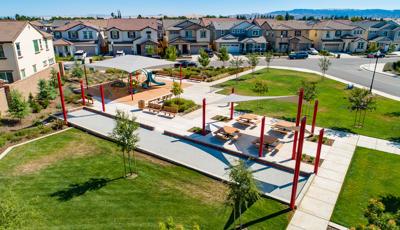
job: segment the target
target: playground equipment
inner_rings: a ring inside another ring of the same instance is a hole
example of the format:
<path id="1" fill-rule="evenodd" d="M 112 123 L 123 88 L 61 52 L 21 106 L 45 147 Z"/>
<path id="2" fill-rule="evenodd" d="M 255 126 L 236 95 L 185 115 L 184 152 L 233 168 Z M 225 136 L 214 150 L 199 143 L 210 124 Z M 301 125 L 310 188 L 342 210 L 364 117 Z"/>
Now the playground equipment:
<path id="1" fill-rule="evenodd" d="M 151 83 L 155 85 L 160 85 L 158 86 L 165 85 L 165 83 L 164 82 L 160 82 L 156 81 L 154 77 L 153 76 L 153 72 L 151 71 L 149 71 L 145 69 L 141 69 L 141 71 L 145 74 L 146 78 L 146 80 L 141 84 L 142 88 L 147 89 L 151 86 Z"/>

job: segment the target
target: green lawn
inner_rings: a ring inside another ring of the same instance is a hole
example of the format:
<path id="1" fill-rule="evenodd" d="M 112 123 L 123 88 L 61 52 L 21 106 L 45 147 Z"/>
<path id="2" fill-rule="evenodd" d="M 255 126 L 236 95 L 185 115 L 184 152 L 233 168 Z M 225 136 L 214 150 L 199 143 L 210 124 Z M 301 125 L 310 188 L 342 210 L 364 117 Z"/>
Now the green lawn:
<path id="1" fill-rule="evenodd" d="M 381 198 L 386 207 L 392 210 L 399 209 L 400 201 L 400 156 L 374 150 L 363 148 L 357 148 L 348 172 L 333 214 L 331 220 L 339 224 L 349 227 L 367 223 L 366 219 L 363 215 L 368 204 L 368 200 L 372 198 Z M 393 207 L 394 204 L 398 207 Z"/>
<path id="2" fill-rule="evenodd" d="M 119 150 L 115 144 L 89 135 L 77 130 L 73 129 L 20 147 L 11 152 L 7 157 L 0 161 L 0 199 L 6 199 L 10 193 L 15 195 L 17 202 L 17 206 L 29 211 L 26 217 L 27 228 L 31 226 L 43 229 L 58 228 L 69 229 L 158 229 L 158 223 L 170 216 L 174 218 L 175 222 L 184 225 L 189 230 L 194 223 L 199 224 L 202 229 L 223 229 L 228 222 L 231 210 L 223 204 L 227 189 L 224 184 L 188 169 L 170 164 L 144 155 L 138 155 L 139 177 L 132 179 L 121 179 L 123 169 Z M 242 216 L 243 222 L 251 229 L 285 229 L 292 213 L 288 210 L 288 206 L 269 199 L 263 198 L 251 206 Z"/>
<path id="3" fill-rule="evenodd" d="M 350 112 L 348 108 L 349 104 L 347 98 L 349 91 L 345 90 L 345 85 L 332 80 L 326 79 L 321 80 L 321 76 L 313 74 L 294 71 L 271 69 L 268 71 L 265 69 L 257 72 L 253 78 L 251 74 L 242 77 L 238 80 L 232 80 L 218 85 L 226 88 L 221 93 L 230 93 L 231 87 L 235 87 L 235 92 L 239 94 L 258 96 L 258 94 L 252 91 L 255 79 L 262 79 L 268 81 L 269 92 L 264 95 L 292 95 L 296 94 L 301 85 L 301 80 L 312 81 L 318 81 L 317 85 L 319 104 L 319 113 L 317 121 L 318 126 L 337 129 L 390 140 L 395 141 L 400 141 L 400 102 L 380 97 L 377 100 L 377 107 L 376 111 L 368 112 L 367 115 L 364 128 L 353 128 L 354 113 Z M 294 119 L 296 112 L 296 103 L 268 100 L 262 101 L 255 101 L 240 103 L 235 109 L 278 118 Z M 308 122 L 312 121 L 310 116 Z M 309 113 L 312 114 L 312 107 Z"/>

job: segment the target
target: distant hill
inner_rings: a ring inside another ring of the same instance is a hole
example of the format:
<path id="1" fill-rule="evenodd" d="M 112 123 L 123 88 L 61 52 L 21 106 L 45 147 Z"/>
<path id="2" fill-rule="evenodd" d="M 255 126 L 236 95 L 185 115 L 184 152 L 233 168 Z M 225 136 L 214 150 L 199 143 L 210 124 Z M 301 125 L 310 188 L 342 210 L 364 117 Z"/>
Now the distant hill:
<path id="1" fill-rule="evenodd" d="M 355 16 L 361 17 L 384 18 L 400 18 L 400 10 L 394 10 L 372 9 L 367 9 L 363 10 L 357 9 L 295 9 L 288 11 L 275 11 L 266 14 L 269 15 L 285 15 L 286 12 L 298 18 L 311 16 L 318 17 L 344 16 L 354 17 Z"/>

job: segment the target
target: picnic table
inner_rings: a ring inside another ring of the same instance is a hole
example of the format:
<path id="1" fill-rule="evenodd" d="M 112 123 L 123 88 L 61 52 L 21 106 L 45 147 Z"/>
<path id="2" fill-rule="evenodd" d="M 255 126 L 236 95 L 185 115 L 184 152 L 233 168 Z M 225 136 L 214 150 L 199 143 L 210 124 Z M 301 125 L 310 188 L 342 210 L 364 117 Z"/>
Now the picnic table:
<path id="1" fill-rule="evenodd" d="M 236 128 L 229 126 L 225 126 L 218 129 L 218 130 L 214 132 L 216 135 L 218 137 L 224 140 L 228 140 L 232 139 L 233 140 L 237 140 L 240 136 L 240 131 Z"/>
<path id="2" fill-rule="evenodd" d="M 296 124 L 292 122 L 284 121 L 280 121 L 274 124 L 273 125 L 273 129 L 276 131 L 286 135 L 287 134 L 290 132 L 293 132 L 291 131 L 296 130 Z"/>
<path id="3" fill-rule="evenodd" d="M 283 145 L 280 141 L 279 143 L 279 139 L 273 136 L 269 135 L 264 135 L 264 145 L 267 147 L 264 149 L 268 151 L 266 152 L 271 152 L 274 150 L 279 151 Z M 260 146 L 260 138 L 258 138 L 252 143 L 258 147 Z"/>
<path id="4" fill-rule="evenodd" d="M 258 116 L 254 114 L 245 114 L 240 116 L 235 120 L 239 123 L 246 126 L 250 126 L 254 125 L 255 126 L 259 123 Z"/>

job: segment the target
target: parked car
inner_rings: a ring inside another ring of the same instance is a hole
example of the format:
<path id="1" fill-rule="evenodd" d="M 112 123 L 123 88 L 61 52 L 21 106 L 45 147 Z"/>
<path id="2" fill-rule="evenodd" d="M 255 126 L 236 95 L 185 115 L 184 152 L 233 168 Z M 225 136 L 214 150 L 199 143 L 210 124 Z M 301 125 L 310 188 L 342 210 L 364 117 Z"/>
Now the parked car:
<path id="1" fill-rule="evenodd" d="M 310 48 L 307 52 L 309 53 L 307 54 L 313 55 L 317 55 L 320 53 L 314 48 Z"/>
<path id="2" fill-rule="evenodd" d="M 289 54 L 289 59 L 304 59 L 308 58 L 308 53 L 306 52 L 293 52 Z"/>
<path id="3" fill-rule="evenodd" d="M 122 50 L 117 50 L 115 55 L 116 57 L 121 56 L 125 56 L 125 52 Z"/>
<path id="4" fill-rule="evenodd" d="M 204 51 L 208 54 L 209 58 L 212 58 L 214 55 L 214 51 L 212 49 L 208 48 L 204 49 Z"/>
<path id="5" fill-rule="evenodd" d="M 86 58 L 87 54 L 86 52 L 82 50 L 79 50 L 75 52 L 74 55 L 74 60 L 84 60 Z"/>
<path id="6" fill-rule="evenodd" d="M 180 60 L 182 61 L 178 61 L 178 63 L 174 64 L 175 69 L 176 68 L 178 68 L 182 65 L 183 68 L 192 67 L 197 67 L 197 63 L 190 61 L 184 60 Z"/>
<path id="7" fill-rule="evenodd" d="M 385 54 L 381 52 L 378 52 L 374 53 L 369 53 L 367 56 L 367 58 L 381 58 L 385 57 Z"/>

